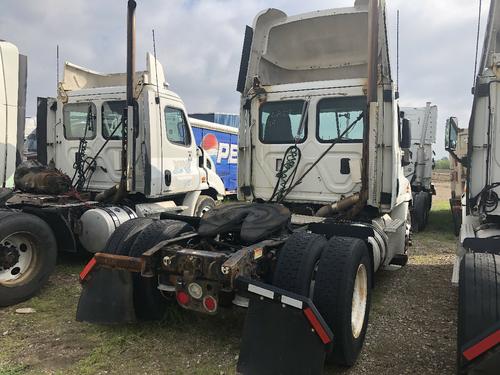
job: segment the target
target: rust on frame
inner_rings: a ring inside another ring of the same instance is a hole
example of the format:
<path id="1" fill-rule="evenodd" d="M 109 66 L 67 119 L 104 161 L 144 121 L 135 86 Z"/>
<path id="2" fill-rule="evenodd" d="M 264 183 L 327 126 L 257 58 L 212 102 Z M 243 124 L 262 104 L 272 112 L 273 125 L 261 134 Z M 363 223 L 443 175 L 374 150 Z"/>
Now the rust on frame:
<path id="1" fill-rule="evenodd" d="M 97 253 L 93 256 L 96 260 L 96 264 L 104 267 L 116 269 L 126 270 L 131 272 L 135 272 L 139 273 L 143 271 L 144 267 L 144 260 L 140 258 L 118 255 L 111 254 L 105 253 Z"/>

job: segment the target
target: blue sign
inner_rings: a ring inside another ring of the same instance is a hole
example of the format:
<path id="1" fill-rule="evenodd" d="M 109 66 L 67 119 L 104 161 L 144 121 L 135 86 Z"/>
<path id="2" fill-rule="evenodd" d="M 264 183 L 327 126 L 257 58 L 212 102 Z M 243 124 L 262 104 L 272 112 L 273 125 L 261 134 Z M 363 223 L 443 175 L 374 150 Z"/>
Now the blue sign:
<path id="1" fill-rule="evenodd" d="M 226 191 L 230 191 L 232 192 L 237 190 L 237 174 L 238 152 L 238 136 L 235 134 L 226 133 L 222 131 L 208 129 L 192 126 L 193 131 L 197 145 L 204 150 L 207 155 L 211 157 L 216 172 L 223 181 Z"/>

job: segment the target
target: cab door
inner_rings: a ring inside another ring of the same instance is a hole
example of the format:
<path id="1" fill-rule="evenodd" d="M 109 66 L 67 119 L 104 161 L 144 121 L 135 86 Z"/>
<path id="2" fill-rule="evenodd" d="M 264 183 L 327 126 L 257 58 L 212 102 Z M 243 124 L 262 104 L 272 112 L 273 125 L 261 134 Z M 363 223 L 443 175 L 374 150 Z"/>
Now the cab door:
<path id="1" fill-rule="evenodd" d="M 69 175 L 76 185 L 78 180 L 78 175 L 74 168 L 80 168 L 81 172 L 85 172 L 85 177 L 81 182 L 81 186 L 76 186 L 79 190 L 102 191 L 112 187 L 120 181 L 121 171 L 121 117 L 123 113 L 124 101 L 117 98 L 66 103 L 58 109 L 58 116 L 59 120 L 56 126 L 55 164 L 57 168 Z M 76 160 L 81 153 L 81 161 Z M 96 156 L 100 149 L 100 154 Z"/>
<path id="2" fill-rule="evenodd" d="M 162 107 L 162 125 L 164 129 L 162 140 L 162 163 L 164 183 L 162 184 L 164 193 L 174 194 L 187 192 L 199 189 L 200 181 L 200 172 L 198 166 L 198 160 L 195 140 L 186 116 L 184 109 L 177 103 L 164 100 Z"/>

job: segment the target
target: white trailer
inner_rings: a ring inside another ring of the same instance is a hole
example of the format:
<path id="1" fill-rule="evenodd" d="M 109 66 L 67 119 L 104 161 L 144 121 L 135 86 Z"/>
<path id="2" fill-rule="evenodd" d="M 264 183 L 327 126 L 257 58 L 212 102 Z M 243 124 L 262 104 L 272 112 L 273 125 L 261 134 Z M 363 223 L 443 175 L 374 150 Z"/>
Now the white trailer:
<path id="1" fill-rule="evenodd" d="M 162 215 L 164 219 L 151 224 L 133 240 L 123 240 L 125 233 L 136 233 L 133 224 L 119 228 L 105 252 L 96 254 L 80 275 L 83 287 L 77 313 L 77 320 L 105 323 L 130 322 L 138 318 L 160 318 L 169 295 L 183 308 L 214 315 L 223 307 L 234 305 L 248 307 L 237 371 L 244 374 L 321 374 L 325 359 L 348 366 L 355 364 L 361 350 L 368 325 L 374 273 L 383 266 L 407 264 L 410 231 L 409 210 L 411 187 L 403 172 L 403 156 L 410 151 L 409 122 L 401 118 L 390 72 L 385 24 L 385 1 L 357 1 L 353 7 L 323 10 L 291 17 L 276 9 L 263 10 L 246 30 L 238 86 L 241 95 L 239 149 L 238 203 L 218 207 L 199 219 Z M 170 234 L 157 241 L 154 233 Z"/>
<path id="2" fill-rule="evenodd" d="M 434 167 L 434 155 L 432 147 L 436 140 L 437 121 L 438 111 L 437 105 L 432 106 L 429 101 L 425 107 L 404 107 L 400 110 L 404 112 L 404 117 L 409 120 L 411 128 L 411 147 L 410 151 L 411 159 L 404 169 L 405 175 L 411 183 L 413 197 L 411 209 L 412 215 L 412 230 L 415 232 L 422 230 L 426 227 L 430 210 L 432 205 L 432 197 L 435 193 L 434 185 L 432 183 L 432 174 Z"/>
<path id="3" fill-rule="evenodd" d="M 445 146 L 452 156 L 466 168 L 467 177 L 465 191 L 461 199 L 462 221 L 459 237 L 456 262 L 453 273 L 453 283 L 459 283 L 458 317 L 457 374 L 482 374 L 493 375 L 499 373 L 500 363 L 500 197 L 500 115 L 497 109 L 500 105 L 500 46 L 499 42 L 500 16 L 500 3 L 496 0 L 492 0 L 481 61 L 473 90 L 474 95 L 472 111 L 468 129 L 467 154 L 461 157 L 456 153 L 460 151 L 460 132 L 456 121 L 451 120 L 447 123 Z"/>
<path id="4" fill-rule="evenodd" d="M 20 54 L 17 47 L 11 43 L 0 40 L 0 188 L 10 188 L 14 186 L 14 173 L 16 167 L 22 160 L 24 137 L 25 105 L 27 72 L 27 59 L 25 55 Z"/>

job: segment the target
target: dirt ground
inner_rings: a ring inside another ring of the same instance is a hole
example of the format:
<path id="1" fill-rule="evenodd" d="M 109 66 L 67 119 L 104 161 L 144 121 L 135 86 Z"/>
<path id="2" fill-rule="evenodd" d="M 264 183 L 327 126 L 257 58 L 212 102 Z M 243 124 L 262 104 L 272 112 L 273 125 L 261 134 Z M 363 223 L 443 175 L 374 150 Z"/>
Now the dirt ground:
<path id="1" fill-rule="evenodd" d="M 228 310 L 214 317 L 203 316 L 181 310 L 175 306 L 170 308 L 162 322 L 140 323 L 136 325 L 104 327 L 75 322 L 74 318 L 80 289 L 76 276 L 87 260 L 72 256 L 61 256 L 55 273 L 40 294 L 31 300 L 16 306 L 0 309 L 0 375 L 39 374 L 233 374 L 237 360 L 240 334 L 244 319 L 244 311 L 236 309 Z M 380 271 L 377 275 L 368 331 L 363 351 L 357 364 L 351 369 L 325 367 L 325 374 L 454 374 L 457 291 L 450 283 L 455 243 L 448 204 L 449 186 L 445 180 L 436 183 L 437 190 L 429 225 L 425 232 L 414 235 L 409 264 L 401 269 Z M 31 314 L 19 314 L 14 311 L 21 307 L 31 307 L 36 311 Z"/>

